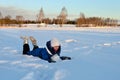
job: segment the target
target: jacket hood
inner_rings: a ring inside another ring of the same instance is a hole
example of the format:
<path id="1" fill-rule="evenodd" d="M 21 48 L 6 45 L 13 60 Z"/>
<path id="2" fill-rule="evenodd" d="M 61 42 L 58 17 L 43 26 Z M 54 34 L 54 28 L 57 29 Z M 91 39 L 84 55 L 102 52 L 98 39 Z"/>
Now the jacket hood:
<path id="1" fill-rule="evenodd" d="M 51 41 L 47 41 L 46 44 L 46 46 L 49 51 L 52 55 L 57 54 L 60 56 L 61 48 L 60 44 L 59 47 L 59 48 L 57 52 L 56 53 L 51 45 Z"/>

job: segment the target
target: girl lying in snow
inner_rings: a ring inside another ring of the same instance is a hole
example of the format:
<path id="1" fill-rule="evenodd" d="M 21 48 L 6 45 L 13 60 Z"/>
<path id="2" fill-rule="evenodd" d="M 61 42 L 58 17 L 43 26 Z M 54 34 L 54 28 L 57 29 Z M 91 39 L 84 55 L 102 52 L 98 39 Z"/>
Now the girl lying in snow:
<path id="1" fill-rule="evenodd" d="M 21 37 L 21 40 L 22 38 L 24 43 L 23 46 L 23 55 L 32 55 L 36 57 L 38 57 L 44 60 L 47 60 L 49 62 L 55 62 L 61 60 L 69 60 L 72 58 L 64 56 L 60 56 L 61 48 L 60 42 L 55 38 L 54 38 L 51 40 L 47 42 L 46 43 L 46 47 L 44 48 L 40 48 L 38 47 L 36 39 L 34 37 L 30 36 L 28 39 L 28 37 Z M 28 42 L 29 38 L 31 40 L 33 46 L 33 50 L 31 52 L 30 50 Z"/>

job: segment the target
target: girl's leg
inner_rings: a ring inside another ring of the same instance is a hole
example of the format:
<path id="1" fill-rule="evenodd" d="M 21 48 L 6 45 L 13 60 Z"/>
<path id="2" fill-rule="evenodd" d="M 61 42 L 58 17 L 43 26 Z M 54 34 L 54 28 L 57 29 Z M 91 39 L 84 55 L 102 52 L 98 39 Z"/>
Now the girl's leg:
<path id="1" fill-rule="evenodd" d="M 31 41 L 33 46 L 33 50 L 36 50 L 34 49 L 39 48 L 37 45 L 37 40 L 32 36 L 29 37 Z"/>
<path id="2" fill-rule="evenodd" d="M 23 47 L 23 55 L 27 55 L 27 52 L 31 50 L 30 49 L 28 44 L 24 44 Z"/>
<path id="3" fill-rule="evenodd" d="M 38 49 L 36 48 L 40 48 L 36 45 L 34 45 L 33 50 Z"/>
<path id="4" fill-rule="evenodd" d="M 27 54 L 28 50 L 29 52 L 30 50 L 28 43 L 28 37 L 24 36 L 21 36 L 21 39 L 23 39 L 23 54 Z"/>
<path id="5" fill-rule="evenodd" d="M 37 40 L 32 36 L 29 37 L 31 41 L 33 46 L 37 46 Z"/>

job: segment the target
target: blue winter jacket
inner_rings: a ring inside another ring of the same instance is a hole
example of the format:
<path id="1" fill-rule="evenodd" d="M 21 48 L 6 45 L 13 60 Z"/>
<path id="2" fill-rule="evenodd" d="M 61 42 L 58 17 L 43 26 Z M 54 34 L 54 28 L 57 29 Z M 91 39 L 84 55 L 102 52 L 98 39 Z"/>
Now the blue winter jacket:
<path id="1" fill-rule="evenodd" d="M 59 48 L 57 52 L 54 51 L 53 47 L 51 47 L 51 42 L 49 41 L 47 42 L 46 43 L 46 48 L 37 48 L 33 50 L 28 52 L 28 55 L 32 55 L 36 57 L 38 57 L 42 59 L 49 61 L 47 62 L 52 62 L 51 59 L 51 58 L 54 54 L 58 54 L 58 56 L 60 56 L 61 48 L 61 46 L 59 46 Z"/>

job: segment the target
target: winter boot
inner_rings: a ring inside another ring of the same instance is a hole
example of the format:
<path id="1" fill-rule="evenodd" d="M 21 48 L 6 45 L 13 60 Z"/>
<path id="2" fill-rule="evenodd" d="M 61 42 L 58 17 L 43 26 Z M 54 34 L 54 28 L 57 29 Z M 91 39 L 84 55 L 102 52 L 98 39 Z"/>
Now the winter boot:
<path id="1" fill-rule="evenodd" d="M 32 36 L 29 37 L 31 41 L 33 46 L 37 46 L 37 42 L 35 38 Z"/>
<path id="2" fill-rule="evenodd" d="M 22 36 L 19 38 L 23 39 L 24 43 L 24 44 L 28 44 L 28 37 L 26 36 Z"/>

